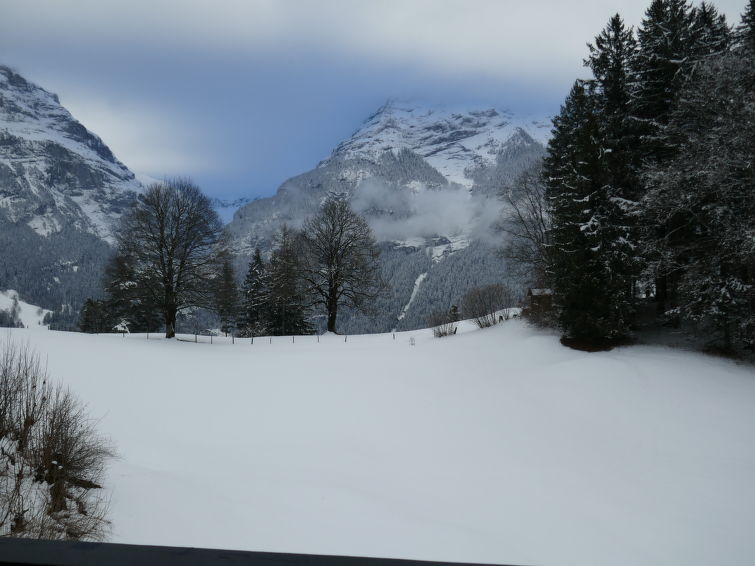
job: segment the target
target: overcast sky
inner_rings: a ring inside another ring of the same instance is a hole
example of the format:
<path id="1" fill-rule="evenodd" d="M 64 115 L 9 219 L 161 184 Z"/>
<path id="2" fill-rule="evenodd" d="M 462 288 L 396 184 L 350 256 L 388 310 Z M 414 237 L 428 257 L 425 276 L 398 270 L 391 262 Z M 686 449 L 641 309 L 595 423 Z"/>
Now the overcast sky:
<path id="1" fill-rule="evenodd" d="M 211 0 L 127 0 L 3 0 L 0 21 L 0 63 L 10 65 L 34 82 L 56 94 L 75 117 L 107 143 L 119 159 L 137 173 L 156 177 L 190 175 L 210 194 L 222 197 L 271 195 L 284 179 L 312 168 L 389 97 L 416 98 L 447 106 L 507 108 L 523 114 L 553 115 L 575 78 L 586 74 L 581 65 L 588 41 L 599 32 L 613 13 L 620 12 L 629 25 L 638 25 L 650 0 Z M 720 0 L 713 3 L 733 22 L 738 22 L 746 0 Z"/>

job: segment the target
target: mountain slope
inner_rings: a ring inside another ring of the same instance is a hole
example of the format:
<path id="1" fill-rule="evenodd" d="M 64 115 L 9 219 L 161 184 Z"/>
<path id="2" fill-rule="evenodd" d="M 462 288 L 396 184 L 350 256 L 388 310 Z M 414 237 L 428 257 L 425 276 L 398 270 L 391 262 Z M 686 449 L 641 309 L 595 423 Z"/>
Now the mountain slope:
<path id="1" fill-rule="evenodd" d="M 57 96 L 30 82 L 8 67 L 0 66 L 0 247 L 3 251 L 3 260 L 0 264 L 0 289 L 11 288 L 18 290 L 25 299 L 50 309 L 60 310 L 65 305 L 76 305 L 84 298 L 98 293 L 102 267 L 113 239 L 113 228 L 124 211 L 143 188 L 132 172 L 117 160 L 102 140 L 76 121 L 60 103 Z"/>
<path id="2" fill-rule="evenodd" d="M 509 113 L 493 109 L 449 111 L 389 102 L 372 115 L 351 137 L 337 146 L 330 156 L 312 170 L 285 181 L 273 197 L 254 201 L 237 211 L 227 229 L 234 250 L 241 258 L 241 270 L 256 246 L 268 252 L 274 244 L 274 236 L 284 223 L 296 228 L 316 210 L 329 193 L 349 198 L 354 209 L 367 218 L 381 245 L 384 276 L 389 285 L 388 294 L 377 302 L 377 314 L 369 317 L 344 311 L 339 324 L 343 332 L 369 332 L 422 327 L 432 311 L 449 309 L 471 287 L 500 281 L 506 274 L 505 264 L 491 258 L 498 239 L 491 229 L 501 210 L 497 192 L 520 172 L 544 154 L 545 121 L 518 119 Z"/>
<path id="3" fill-rule="evenodd" d="M 133 173 L 117 160 L 101 139 L 87 130 L 60 104 L 57 96 L 29 82 L 9 68 L 0 66 L 0 208 L 8 221 L 15 223 L 24 222 L 40 235 L 58 232 L 65 226 L 71 226 L 106 239 L 112 239 L 111 229 L 123 210 L 141 188 Z"/>

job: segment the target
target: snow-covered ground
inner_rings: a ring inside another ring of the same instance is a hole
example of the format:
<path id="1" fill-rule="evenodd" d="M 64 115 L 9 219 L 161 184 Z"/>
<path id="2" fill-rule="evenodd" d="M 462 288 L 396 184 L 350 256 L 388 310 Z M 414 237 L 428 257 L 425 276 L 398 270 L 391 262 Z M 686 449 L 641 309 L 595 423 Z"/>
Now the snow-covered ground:
<path id="1" fill-rule="evenodd" d="M 567 565 L 750 565 L 755 563 L 755 371 L 752 366 L 677 350 L 640 346 L 589 355 L 561 347 L 555 337 L 515 320 L 481 332 L 465 324 L 456 336 L 434 339 L 429 330 L 385 335 L 304 337 L 236 342 L 215 338 L 213 344 L 177 342 L 136 335 L 123 337 L 12 330 L 13 340 L 28 340 L 48 361 L 50 373 L 67 384 L 88 403 L 100 429 L 112 437 L 121 456 L 111 467 L 113 542 L 524 564 Z"/>
<path id="2" fill-rule="evenodd" d="M 46 314 L 51 313 L 51 311 L 25 302 L 20 299 L 18 293 L 14 290 L 7 290 L 5 291 L 0 291 L 0 311 L 6 311 L 10 312 L 14 305 L 14 299 L 18 300 L 18 306 L 19 310 L 18 317 L 21 322 L 26 328 L 33 329 L 46 329 L 47 327 L 43 325 L 43 320 Z"/>

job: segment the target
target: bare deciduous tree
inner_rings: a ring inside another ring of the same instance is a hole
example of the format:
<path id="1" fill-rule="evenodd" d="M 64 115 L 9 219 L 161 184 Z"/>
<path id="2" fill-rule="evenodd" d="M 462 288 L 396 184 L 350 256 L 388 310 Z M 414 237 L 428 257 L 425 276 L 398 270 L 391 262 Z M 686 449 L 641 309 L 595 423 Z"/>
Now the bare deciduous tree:
<path id="1" fill-rule="evenodd" d="M 368 309 L 371 302 L 378 297 L 384 286 L 380 273 L 379 250 L 367 221 L 352 210 L 345 200 L 328 199 L 322 206 L 320 213 L 306 222 L 302 231 L 302 239 L 304 247 L 304 259 L 302 276 L 306 283 L 314 305 L 323 306 L 327 314 L 327 331 L 335 332 L 339 305 L 344 304 L 363 311 Z"/>
<path id="2" fill-rule="evenodd" d="M 505 203 L 504 216 L 498 226 L 507 236 L 507 240 L 501 250 L 501 255 L 512 262 L 517 269 L 525 274 L 532 284 L 539 287 L 547 286 L 546 256 L 548 247 L 550 224 L 541 163 L 537 163 L 520 174 L 513 183 L 502 190 L 500 196 Z"/>
<path id="3" fill-rule="evenodd" d="M 474 288 L 468 291 L 463 298 L 462 305 L 463 316 L 474 320 L 478 327 L 483 328 L 495 325 L 498 321 L 498 315 L 508 319 L 511 308 L 515 301 L 515 294 L 507 284 L 494 284 L 486 286 Z"/>
<path id="4" fill-rule="evenodd" d="M 5 342 L 0 349 L 0 536 L 54 539 L 101 540 L 107 532 L 109 524 L 106 519 L 107 502 L 99 489 L 105 463 L 113 454 L 111 447 L 97 432 L 83 405 L 67 390 L 51 384 L 36 355 L 27 347 Z"/>
<path id="5" fill-rule="evenodd" d="M 176 316 L 179 311 L 192 307 L 213 308 L 213 282 L 218 273 L 217 248 L 222 228 L 222 224 L 210 201 L 195 184 L 185 179 L 174 179 L 151 185 L 123 220 L 117 235 L 117 251 L 113 262 L 118 262 L 122 269 L 110 271 L 118 273 L 119 281 L 109 281 L 109 291 L 122 293 L 140 305 L 147 304 L 163 314 L 167 339 L 175 336 Z"/>

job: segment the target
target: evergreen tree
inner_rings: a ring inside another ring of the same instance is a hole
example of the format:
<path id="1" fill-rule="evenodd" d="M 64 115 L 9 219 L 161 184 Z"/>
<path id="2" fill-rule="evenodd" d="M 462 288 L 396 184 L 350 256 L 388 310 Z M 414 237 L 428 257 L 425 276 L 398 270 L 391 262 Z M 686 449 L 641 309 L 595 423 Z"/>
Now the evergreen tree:
<path id="1" fill-rule="evenodd" d="M 755 240 L 752 235 L 755 216 L 755 177 L 753 166 L 755 138 L 755 55 L 747 48 L 709 58 L 700 64 L 683 90 L 665 131 L 673 155 L 665 162 L 648 170 L 647 177 L 649 188 L 645 203 L 649 222 L 662 228 L 647 239 L 647 246 L 656 271 L 673 279 L 676 290 L 675 301 L 668 305 L 670 313 L 697 324 L 700 331 L 716 338 L 719 344 L 727 349 L 755 346 Z"/>
<path id="2" fill-rule="evenodd" d="M 659 139 L 659 131 L 668 121 L 670 111 L 678 92 L 685 80 L 692 62 L 695 21 L 695 12 L 686 0 L 653 0 L 638 31 L 638 47 L 632 63 L 632 89 L 630 105 L 632 118 L 640 136 L 640 143 L 636 148 L 641 158 L 660 161 L 666 153 L 665 147 Z"/>
<path id="3" fill-rule="evenodd" d="M 115 323 L 110 314 L 106 302 L 89 298 L 85 302 L 80 312 L 79 321 L 79 331 L 86 333 L 95 333 L 112 332 Z"/>
<path id="4" fill-rule="evenodd" d="M 632 64 L 633 74 L 630 107 L 630 115 L 638 143 L 633 144 L 633 161 L 640 178 L 647 167 L 658 167 L 675 154 L 676 149 L 666 130 L 680 92 L 701 60 L 728 48 L 730 41 L 730 31 L 724 19 L 710 4 L 704 3 L 698 8 L 692 8 L 686 0 L 653 0 L 638 31 L 638 48 Z M 648 267 L 644 276 L 655 281 L 655 293 L 659 312 L 668 311 L 668 305 L 674 302 L 677 291 L 677 273 L 662 264 L 662 258 L 652 252 L 653 246 L 643 244 L 643 262 Z M 657 241 L 667 237 L 668 225 L 658 225 L 652 221 L 653 211 L 644 210 L 642 223 L 647 229 L 641 240 Z M 640 199 L 648 189 L 643 182 L 638 185 Z"/>
<path id="5" fill-rule="evenodd" d="M 592 71 L 600 97 L 601 111 L 615 123 L 611 127 L 622 128 L 627 127 L 622 124 L 626 118 L 628 112 L 630 97 L 630 79 L 631 71 L 630 66 L 636 52 L 636 42 L 632 29 L 627 29 L 620 15 L 616 14 L 609 21 L 606 27 L 595 39 L 594 44 L 587 44 L 590 54 L 584 62 Z"/>
<path id="6" fill-rule="evenodd" d="M 259 248 L 257 248 L 248 269 L 242 289 L 242 302 L 241 329 L 244 336 L 255 336 L 267 334 L 268 329 L 270 292 L 268 270 L 261 255 Z"/>
<path id="7" fill-rule="evenodd" d="M 626 302 L 614 300 L 615 293 L 622 291 L 625 281 L 614 273 L 611 250 L 613 236 L 609 220 L 611 213 L 610 195 L 605 190 L 605 171 L 601 157 L 599 104 L 591 85 L 577 80 L 558 115 L 554 120 L 554 128 L 544 165 L 548 198 L 552 221 L 552 253 L 548 254 L 553 283 L 559 308 L 559 319 L 566 343 L 583 347 L 601 347 L 625 334 L 628 322 Z"/>
<path id="8" fill-rule="evenodd" d="M 637 223 L 641 190 L 634 166 L 635 140 L 629 119 L 631 63 L 637 48 L 632 29 L 626 28 L 620 16 L 616 14 L 609 21 L 606 27 L 595 39 L 595 44 L 587 44 L 591 54 L 584 62 L 592 71 L 594 78 L 590 83 L 596 113 L 600 116 L 597 137 L 600 148 L 600 177 L 603 183 L 599 200 L 600 226 L 600 248 L 598 252 L 611 277 L 615 308 L 622 312 L 621 319 L 628 323 L 634 302 L 634 282 L 640 270 L 637 254 L 639 237 Z"/>
<path id="9" fill-rule="evenodd" d="M 232 333 L 236 327 L 239 307 L 239 303 L 238 296 L 239 294 L 231 261 L 227 254 L 223 254 L 221 261 L 222 265 L 216 287 L 215 302 L 215 309 L 220 319 L 220 330 L 225 334 Z"/>
<path id="10" fill-rule="evenodd" d="M 106 267 L 104 279 L 104 290 L 107 296 L 105 307 L 114 325 L 124 322 L 131 332 L 158 332 L 163 326 L 159 306 L 150 300 L 150 297 L 138 292 L 135 273 L 136 269 L 135 263 L 127 254 L 115 254 Z"/>
<path id="11" fill-rule="evenodd" d="M 755 52 L 755 0 L 749 0 L 745 11 L 742 15 L 741 22 L 735 31 L 735 38 L 737 46 Z"/>
<path id="12" fill-rule="evenodd" d="M 277 247 L 273 251 L 269 266 L 269 276 L 270 292 L 268 326 L 268 331 L 273 335 L 295 335 L 310 334 L 314 331 L 308 319 L 309 315 L 308 302 L 305 296 L 304 282 L 301 277 L 301 247 L 298 234 L 284 225 L 279 235 Z"/>
<path id="13" fill-rule="evenodd" d="M 691 38 L 692 46 L 691 55 L 695 61 L 700 60 L 708 56 L 723 53 L 729 49 L 732 39 L 732 34 L 724 15 L 719 13 L 713 5 L 707 2 L 702 2 L 700 6 L 694 10 L 693 32 Z"/>
<path id="14" fill-rule="evenodd" d="M 636 55 L 637 45 L 632 29 L 627 29 L 617 13 L 609 21 L 606 27 L 595 39 L 594 44 L 588 44 L 589 56 L 583 62 L 592 72 L 594 79 L 590 82 L 591 90 L 596 98 L 597 112 L 601 114 L 600 127 L 600 137 L 603 150 L 603 161 L 610 173 L 610 182 L 623 199 L 635 201 L 639 196 L 634 168 L 633 157 L 637 141 L 633 136 L 633 130 L 629 119 L 632 73 L 631 65 Z"/>

